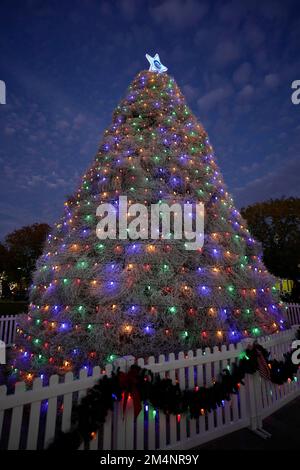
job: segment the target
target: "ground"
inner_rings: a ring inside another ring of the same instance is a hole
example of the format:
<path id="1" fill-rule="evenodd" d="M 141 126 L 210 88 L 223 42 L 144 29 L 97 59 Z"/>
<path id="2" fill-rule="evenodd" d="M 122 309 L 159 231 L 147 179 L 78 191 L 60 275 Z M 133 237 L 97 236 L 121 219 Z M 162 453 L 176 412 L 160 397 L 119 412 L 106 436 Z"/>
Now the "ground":
<path id="1" fill-rule="evenodd" d="M 300 446 L 300 397 L 293 401 L 275 413 L 264 420 L 264 429 L 272 434 L 272 438 L 265 440 L 259 437 L 248 429 L 244 429 L 230 434 L 193 449 L 194 451 L 207 450 L 298 450 Z"/>

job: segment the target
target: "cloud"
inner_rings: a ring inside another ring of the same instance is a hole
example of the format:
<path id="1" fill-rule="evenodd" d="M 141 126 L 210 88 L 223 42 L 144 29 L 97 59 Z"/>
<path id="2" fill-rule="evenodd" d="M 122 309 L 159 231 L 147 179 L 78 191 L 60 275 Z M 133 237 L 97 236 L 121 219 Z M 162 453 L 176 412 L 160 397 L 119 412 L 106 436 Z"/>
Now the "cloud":
<path id="1" fill-rule="evenodd" d="M 234 62 L 241 57 L 241 48 L 239 43 L 230 40 L 226 40 L 218 43 L 213 57 L 213 63 L 219 67 L 223 67 L 229 64 Z"/>
<path id="2" fill-rule="evenodd" d="M 69 127 L 69 122 L 64 119 L 59 119 L 61 120 L 58 120 L 56 124 L 56 128 L 60 130 L 64 130 Z"/>
<path id="3" fill-rule="evenodd" d="M 134 0 L 119 0 L 118 4 L 122 13 L 126 20 L 131 21 L 133 20 L 137 12 L 137 2 Z"/>
<path id="4" fill-rule="evenodd" d="M 249 82 L 249 79 L 253 71 L 251 64 L 249 62 L 245 62 L 238 66 L 233 75 L 233 80 L 236 84 L 241 85 L 246 83 Z"/>
<path id="5" fill-rule="evenodd" d="M 217 14 L 221 21 L 228 22 L 232 25 L 233 24 L 238 25 L 247 12 L 248 8 L 245 2 L 241 2 L 240 0 L 236 1 L 237 0 L 233 0 L 226 3 L 222 1 L 218 7 Z"/>
<path id="6" fill-rule="evenodd" d="M 280 23 L 283 23 L 287 16 L 289 12 L 289 10 L 285 2 L 274 2 L 274 0 L 265 0 L 262 2 L 258 2 L 258 7 L 259 13 L 263 14 L 267 19 L 272 20 L 276 20 L 276 19 L 280 21 Z"/>
<path id="7" fill-rule="evenodd" d="M 2 167 L 3 175 L 6 177 L 4 178 L 10 179 L 10 178 L 14 179 L 16 175 L 17 171 L 17 169 L 13 166 L 9 164 L 7 164 Z"/>
<path id="8" fill-rule="evenodd" d="M 212 28 L 208 28 L 207 26 L 204 26 L 196 32 L 194 38 L 194 42 L 197 47 L 201 48 L 205 46 L 211 45 L 214 38 L 214 34 L 212 34 Z M 214 31 L 215 33 L 215 29 L 214 27 Z"/>
<path id="9" fill-rule="evenodd" d="M 187 27 L 197 24 L 206 14 L 208 10 L 208 5 L 203 2 L 199 2 L 195 0 L 163 0 L 159 5 L 149 9 L 154 20 L 158 24 L 166 23 L 167 26 L 176 28 L 177 29 L 184 29 Z"/>
<path id="10" fill-rule="evenodd" d="M 187 84 L 182 87 L 183 93 L 187 99 L 187 100 L 191 101 L 195 99 L 198 94 L 198 89 L 192 86 L 192 85 Z"/>
<path id="11" fill-rule="evenodd" d="M 251 97 L 253 96 L 255 90 L 253 86 L 249 84 L 246 84 L 238 94 L 237 96 L 237 100 L 242 101 L 240 100 L 245 101 Z"/>
<path id="12" fill-rule="evenodd" d="M 75 117 L 73 122 L 74 126 L 75 129 L 79 129 L 86 121 L 86 116 L 82 113 L 78 113 Z"/>
<path id="13" fill-rule="evenodd" d="M 252 22 L 247 22 L 244 28 L 243 35 L 244 38 L 247 44 L 252 48 L 256 49 L 259 47 L 261 47 L 265 40 L 265 34 L 256 24 Z"/>
<path id="14" fill-rule="evenodd" d="M 271 74 L 266 75 L 264 79 L 264 81 L 265 85 L 269 88 L 276 88 L 278 85 L 280 80 L 278 75 L 274 73 L 269 73 Z"/>
<path id="15" fill-rule="evenodd" d="M 207 93 L 200 98 L 198 99 L 197 103 L 200 110 L 206 110 L 206 111 L 211 109 L 221 102 L 228 98 L 229 97 L 233 94 L 233 90 L 232 86 L 228 85 L 224 85 L 217 88 Z"/>
<path id="16" fill-rule="evenodd" d="M 245 186 L 235 188 L 234 192 L 240 205 L 249 205 L 247 204 L 269 199 L 270 197 L 275 198 L 294 196 L 300 196 L 299 180 L 300 166 L 300 161 L 298 157 L 293 157 L 288 160 L 283 161 L 280 166 L 257 178 L 244 185 Z"/>
<path id="17" fill-rule="evenodd" d="M 22 205 L 16 203 L 12 204 L 6 201 L 0 201 L 0 215 L 1 221 L 0 234 L 0 238 L 4 239 L 6 235 L 14 230 L 26 225 L 29 225 L 36 222 L 44 222 L 50 220 L 31 210 L 33 209 L 31 206 L 23 202 Z"/>
<path id="18" fill-rule="evenodd" d="M 6 126 L 4 130 L 4 134 L 8 136 L 14 135 L 16 131 L 17 130 L 12 127 L 8 126 Z"/>
<path id="19" fill-rule="evenodd" d="M 100 12 L 101 16 L 109 16 L 112 12 L 109 3 L 105 1 L 102 1 L 100 4 Z"/>
<path id="20" fill-rule="evenodd" d="M 257 170 L 260 166 L 261 165 L 257 162 L 254 162 L 249 165 L 247 165 L 241 166 L 240 170 L 244 173 L 246 173 L 247 174 Z"/>
<path id="21" fill-rule="evenodd" d="M 25 190 L 30 190 L 34 189 L 34 191 L 45 187 L 52 188 L 64 187 L 65 188 L 71 189 L 74 184 L 74 179 L 75 181 L 74 175 L 69 175 L 67 179 L 61 174 L 61 170 L 58 174 L 55 170 L 50 173 L 44 174 L 34 174 L 24 171 L 22 177 L 22 178 L 19 182 L 19 187 Z"/>

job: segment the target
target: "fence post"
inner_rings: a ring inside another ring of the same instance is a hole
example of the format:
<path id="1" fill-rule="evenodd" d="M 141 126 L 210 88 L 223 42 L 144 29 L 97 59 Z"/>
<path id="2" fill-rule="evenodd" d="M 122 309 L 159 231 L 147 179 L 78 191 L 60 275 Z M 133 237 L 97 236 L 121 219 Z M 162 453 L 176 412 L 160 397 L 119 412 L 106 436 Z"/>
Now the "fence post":
<path id="1" fill-rule="evenodd" d="M 300 324 L 295 324 L 291 326 L 291 330 L 293 330 L 295 335 L 296 335 L 297 332 L 300 328 Z M 293 338 L 294 340 L 294 337 Z"/>
<path id="2" fill-rule="evenodd" d="M 247 391 L 246 395 L 249 406 L 250 422 L 250 430 L 255 431 L 262 428 L 262 403 L 261 384 L 261 380 L 260 376 L 258 372 L 254 374 L 247 374 L 246 381 L 246 385 Z"/>
<path id="3" fill-rule="evenodd" d="M 260 437 L 264 439 L 270 438 L 271 436 L 268 432 L 263 429 L 263 424 L 262 413 L 263 409 L 262 394 L 262 379 L 258 371 L 253 374 L 247 374 L 245 379 L 246 393 L 247 407 L 249 414 L 249 422 L 250 420 L 249 428 Z M 256 340 L 249 338 L 242 341 L 246 348 L 250 345 Z"/>

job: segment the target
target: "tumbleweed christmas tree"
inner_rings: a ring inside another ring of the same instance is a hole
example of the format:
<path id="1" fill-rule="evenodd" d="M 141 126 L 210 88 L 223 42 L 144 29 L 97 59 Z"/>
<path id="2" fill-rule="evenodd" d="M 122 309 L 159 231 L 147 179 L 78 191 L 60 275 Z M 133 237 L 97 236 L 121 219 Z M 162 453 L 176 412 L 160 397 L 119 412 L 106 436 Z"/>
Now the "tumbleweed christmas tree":
<path id="1" fill-rule="evenodd" d="M 281 309 L 274 284 L 275 280 L 267 271 L 261 259 L 259 244 L 253 239 L 226 189 L 206 132 L 189 109 L 174 79 L 166 74 L 153 71 L 143 71 L 135 77 L 126 95 L 114 112 L 112 124 L 105 132 L 94 162 L 84 176 L 77 192 L 66 202 L 64 215 L 54 228 L 47 241 L 44 253 L 38 262 L 31 293 L 30 309 L 19 328 L 12 373 L 29 379 L 36 375 L 63 372 L 106 363 L 118 355 L 132 354 L 137 357 L 154 355 L 238 340 L 244 337 L 273 333 L 282 328 Z M 113 203 L 117 210 L 119 197 L 127 195 L 129 205 L 138 202 L 149 206 L 155 203 L 205 203 L 205 235 L 203 248 L 196 251 L 186 250 L 186 239 L 131 239 L 123 240 L 117 239 L 98 240 L 96 233 L 97 218 L 96 209 L 103 202 Z"/>

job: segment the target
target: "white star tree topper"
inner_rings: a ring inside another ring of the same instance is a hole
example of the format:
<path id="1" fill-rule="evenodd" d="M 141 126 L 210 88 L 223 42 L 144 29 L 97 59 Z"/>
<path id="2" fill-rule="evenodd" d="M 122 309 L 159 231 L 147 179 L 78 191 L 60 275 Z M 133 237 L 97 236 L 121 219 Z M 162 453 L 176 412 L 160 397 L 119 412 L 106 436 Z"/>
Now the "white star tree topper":
<path id="1" fill-rule="evenodd" d="M 160 58 L 158 53 L 156 53 L 154 57 L 152 57 L 148 54 L 146 54 L 146 57 L 150 64 L 149 71 L 160 73 L 163 73 L 167 71 L 168 69 L 161 63 Z"/>

